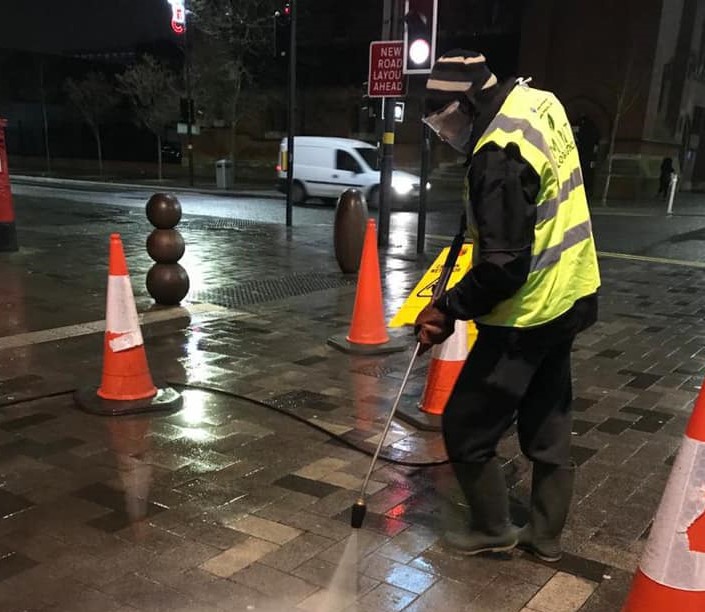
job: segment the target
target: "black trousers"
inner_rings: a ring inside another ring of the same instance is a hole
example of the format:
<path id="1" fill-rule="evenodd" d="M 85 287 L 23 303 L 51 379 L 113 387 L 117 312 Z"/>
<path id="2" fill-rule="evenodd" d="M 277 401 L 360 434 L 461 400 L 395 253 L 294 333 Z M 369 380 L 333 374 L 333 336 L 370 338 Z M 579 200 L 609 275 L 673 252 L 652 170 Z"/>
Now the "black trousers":
<path id="1" fill-rule="evenodd" d="M 443 431 L 447 452 L 451 461 L 461 463 L 486 461 L 494 456 L 498 442 L 516 419 L 521 450 L 530 460 L 564 467 L 570 464 L 572 386 L 570 356 L 575 335 L 564 336 L 554 342 L 544 338 L 541 342 L 527 341 L 511 330 L 479 327 L 478 337 L 466 361 L 443 414 Z"/>

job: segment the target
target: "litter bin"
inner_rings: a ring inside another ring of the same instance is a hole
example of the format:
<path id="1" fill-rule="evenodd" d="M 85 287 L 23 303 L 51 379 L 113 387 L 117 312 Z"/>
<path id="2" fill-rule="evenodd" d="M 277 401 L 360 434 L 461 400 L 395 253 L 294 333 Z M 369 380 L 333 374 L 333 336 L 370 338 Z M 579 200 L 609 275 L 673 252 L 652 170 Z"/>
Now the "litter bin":
<path id="1" fill-rule="evenodd" d="M 231 160 L 227 159 L 216 160 L 216 184 L 218 189 L 232 189 L 234 186 L 234 179 L 233 164 Z"/>

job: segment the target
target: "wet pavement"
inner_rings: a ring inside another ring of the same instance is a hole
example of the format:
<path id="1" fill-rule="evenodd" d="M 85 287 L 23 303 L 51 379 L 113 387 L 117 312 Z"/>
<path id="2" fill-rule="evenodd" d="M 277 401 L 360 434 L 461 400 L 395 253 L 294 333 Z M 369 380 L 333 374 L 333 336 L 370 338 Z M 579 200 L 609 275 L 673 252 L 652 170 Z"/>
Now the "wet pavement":
<path id="1" fill-rule="evenodd" d="M 350 540 L 349 513 L 411 351 L 380 357 L 350 357 L 327 346 L 326 340 L 349 325 L 356 277 L 340 273 L 332 253 L 330 223 L 311 223 L 288 230 L 277 224 L 243 219 L 188 215 L 179 226 L 188 246 L 182 262 L 191 275 L 192 290 L 181 309 L 154 308 L 143 283 L 151 262 L 143 245 L 151 229 L 140 208 L 20 195 L 16 201 L 21 252 L 0 255 L 0 551 L 0 610 L 73 611 L 250 610 L 323 612 L 321 601 Z M 604 257 L 601 322 L 579 338 L 574 351 L 575 405 L 573 457 L 579 466 L 575 501 L 565 536 L 566 557 L 550 566 L 518 551 L 505 555 L 464 559 L 442 545 L 442 526 L 459 519 L 461 508 L 448 513 L 447 498 L 456 499 L 446 466 L 399 465 L 443 462 L 445 457 L 439 436 L 396 421 L 370 485 L 367 517 L 357 543 L 356 602 L 337 597 L 338 609 L 379 611 L 466 610 L 474 612 L 601 612 L 620 609 L 705 370 L 704 302 L 705 271 L 698 267 Z M 170 383 L 183 391 L 184 408 L 175 413 L 105 419 L 78 411 L 70 391 L 95 384 L 100 375 L 108 242 L 111 231 L 122 233 L 153 375 L 160 384 Z M 386 314 L 394 312 L 445 241 L 431 239 L 427 258 L 413 255 L 414 237 L 402 213 L 393 220 L 392 246 L 382 258 Z M 515 435 L 508 435 L 500 444 L 517 520 L 525 519 L 530 467 L 520 455 Z M 608 240 L 638 243 L 647 231 L 660 240 L 664 221 L 644 215 L 644 230 Z M 403 401 L 414 404 L 423 389 L 426 357 L 415 367 Z M 701 220 L 677 218 L 678 230 L 663 240 L 699 230 Z M 697 235 L 690 249 L 681 258 L 697 258 Z M 604 217 L 595 220 L 599 240 Z"/>

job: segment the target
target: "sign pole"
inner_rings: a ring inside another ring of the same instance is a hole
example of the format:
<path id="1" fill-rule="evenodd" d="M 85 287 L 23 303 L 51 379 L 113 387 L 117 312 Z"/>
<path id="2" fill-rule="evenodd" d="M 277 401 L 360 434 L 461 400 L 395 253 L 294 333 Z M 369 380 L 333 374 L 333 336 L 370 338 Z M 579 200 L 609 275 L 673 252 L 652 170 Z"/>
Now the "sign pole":
<path id="1" fill-rule="evenodd" d="M 405 78 L 402 72 L 403 60 L 403 41 L 375 41 L 371 43 L 368 82 L 368 98 L 382 98 L 382 117 L 383 121 L 382 152 L 380 175 L 379 200 L 378 243 L 381 248 L 388 245 L 389 237 L 392 192 L 391 188 L 393 168 L 393 151 L 396 119 L 395 114 L 396 98 L 405 95 Z"/>
<path id="2" fill-rule="evenodd" d="M 387 247 L 389 243 L 390 218 L 392 191 L 391 187 L 392 179 L 394 154 L 395 126 L 394 110 L 396 101 L 395 97 L 385 97 L 384 102 L 384 128 L 382 140 L 382 162 L 380 178 L 379 219 L 379 226 L 378 243 L 380 247 Z M 389 29 L 389 38 L 395 39 L 398 35 L 399 0 L 391 0 L 391 21 Z"/>
<path id="3" fill-rule="evenodd" d="M 287 150 L 287 185 L 286 208 L 286 227 L 291 227 L 293 223 L 293 201 L 294 155 L 295 110 L 296 96 L 296 30 L 297 0 L 291 0 L 290 27 L 289 68 L 288 101 L 288 127 Z"/>

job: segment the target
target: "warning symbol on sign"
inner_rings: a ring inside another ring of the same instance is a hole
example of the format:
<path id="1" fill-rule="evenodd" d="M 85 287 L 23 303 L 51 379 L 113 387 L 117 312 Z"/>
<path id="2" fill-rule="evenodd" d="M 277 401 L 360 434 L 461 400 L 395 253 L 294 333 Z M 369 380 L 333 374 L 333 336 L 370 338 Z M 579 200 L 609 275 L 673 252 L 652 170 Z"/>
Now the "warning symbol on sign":
<path id="1" fill-rule="evenodd" d="M 421 289 L 415 295 L 420 298 L 429 298 L 433 297 L 433 292 L 438 282 L 437 280 L 427 285 Z"/>

